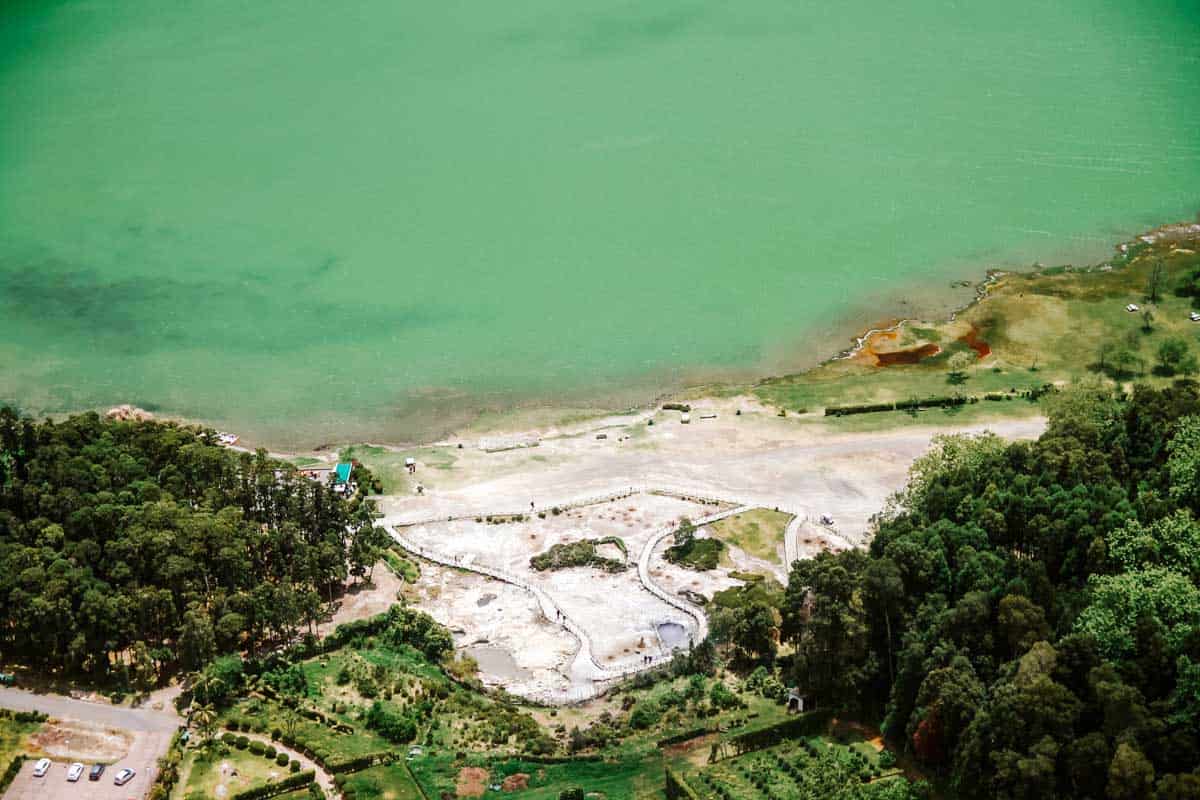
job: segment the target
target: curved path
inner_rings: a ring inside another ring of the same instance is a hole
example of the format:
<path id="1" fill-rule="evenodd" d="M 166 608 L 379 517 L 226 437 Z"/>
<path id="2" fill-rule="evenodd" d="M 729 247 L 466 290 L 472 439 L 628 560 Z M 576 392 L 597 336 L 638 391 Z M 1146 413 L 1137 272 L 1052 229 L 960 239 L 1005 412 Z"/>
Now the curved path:
<path id="1" fill-rule="evenodd" d="M 534 596 L 544 617 L 557 623 L 577 640 L 578 648 L 569 667 L 569 676 L 577 687 L 567 692 L 542 693 L 534 699 L 560 704 L 589 699 L 599 693 L 593 684 L 615 681 L 661 666 L 672 658 L 673 653 L 663 653 L 644 661 L 640 656 L 606 666 L 599 663 L 594 654 L 595 648 L 587 631 L 564 611 L 543 589 L 508 571 L 476 563 L 430 549 L 401 533 L 400 528 L 446 521 L 447 517 L 394 525 L 388 530 L 394 541 L 411 555 L 449 567 L 470 571 L 517 586 Z M 656 547 L 676 529 L 672 524 L 653 534 L 643 547 L 638 560 L 638 578 L 643 588 L 667 604 L 695 621 L 694 641 L 704 641 L 709 632 L 707 616 L 700 608 L 668 592 L 654 582 L 650 574 L 650 563 Z M 550 506 L 545 509 L 584 506 L 644 493 L 670 496 L 697 502 L 730 505 L 734 506 L 694 520 L 696 528 L 746 511 L 755 506 L 733 504 L 726 500 L 667 489 L 652 489 L 629 487 L 609 493 Z M 515 512 L 536 515 L 538 508 L 528 512 Z M 479 514 L 463 515 L 474 519 Z M 490 516 L 509 516 L 494 513 Z"/>

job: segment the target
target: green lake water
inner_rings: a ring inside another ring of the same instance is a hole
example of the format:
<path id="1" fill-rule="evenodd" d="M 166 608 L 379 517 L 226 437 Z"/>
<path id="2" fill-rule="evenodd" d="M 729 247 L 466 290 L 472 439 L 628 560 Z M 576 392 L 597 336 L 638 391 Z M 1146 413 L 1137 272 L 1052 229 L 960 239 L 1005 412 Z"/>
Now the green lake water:
<path id="1" fill-rule="evenodd" d="M 430 435 L 477 409 L 533 402 L 626 402 L 712 376 L 753 376 L 801 366 L 844 347 L 852 330 L 883 318 L 947 306 L 951 279 L 981 278 L 984 268 L 1103 258 L 1116 242 L 1149 226 L 1192 217 L 1200 206 L 1200 3 L 1093 0 L 904 3 L 756 0 L 721 2 L 326 0 L 11 0 L 0 4 L 0 398 L 37 414 L 130 403 L 205 420 L 281 446 L 358 438 L 403 440 Z"/>

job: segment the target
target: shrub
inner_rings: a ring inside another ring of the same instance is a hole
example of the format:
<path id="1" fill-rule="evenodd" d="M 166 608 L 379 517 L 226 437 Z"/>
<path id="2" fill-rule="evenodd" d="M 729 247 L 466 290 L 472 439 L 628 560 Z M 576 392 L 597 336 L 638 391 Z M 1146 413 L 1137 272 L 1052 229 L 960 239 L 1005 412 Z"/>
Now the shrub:
<path id="1" fill-rule="evenodd" d="M 289 772 L 295 773 L 299 771 L 301 766 L 299 760 L 291 760 L 289 764 Z"/>
<path id="2" fill-rule="evenodd" d="M 271 759 L 276 757 L 277 752 L 276 748 L 272 745 L 267 745 L 263 754 L 266 758 Z"/>
<path id="3" fill-rule="evenodd" d="M 288 766 L 290 759 L 287 753 L 279 752 L 281 753 L 276 754 L 275 759 L 276 764 L 282 767 Z"/>
<path id="4" fill-rule="evenodd" d="M 229 732 L 225 732 L 221 737 L 221 741 L 225 744 L 229 746 L 233 746 L 235 744 L 236 738 L 233 733 Z"/>
<path id="5" fill-rule="evenodd" d="M 237 737 L 235 741 L 235 746 L 240 750 L 245 750 L 249 746 L 250 740 L 244 735 L 242 735 Z"/>
<path id="6" fill-rule="evenodd" d="M 271 732 L 271 737 L 273 741 L 279 741 L 282 736 L 282 731 L 278 728 L 274 728 Z"/>
<path id="7" fill-rule="evenodd" d="M 255 755 L 261 756 L 265 756 L 265 745 L 257 740 L 251 740 L 248 744 L 248 750 Z"/>
<path id="8" fill-rule="evenodd" d="M 416 735 L 416 726 L 411 718 L 388 709 L 381 701 L 376 701 L 366 715 L 366 724 L 368 728 L 377 732 L 385 739 L 394 743 L 404 743 L 411 742 Z"/>

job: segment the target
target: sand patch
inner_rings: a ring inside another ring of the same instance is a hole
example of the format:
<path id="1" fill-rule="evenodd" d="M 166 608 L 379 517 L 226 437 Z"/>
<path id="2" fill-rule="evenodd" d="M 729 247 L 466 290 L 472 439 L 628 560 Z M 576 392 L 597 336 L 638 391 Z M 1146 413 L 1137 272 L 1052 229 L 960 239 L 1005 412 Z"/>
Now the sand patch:
<path id="1" fill-rule="evenodd" d="M 30 747 L 37 752 L 42 752 L 51 757 L 92 762 L 110 762 L 119 760 L 127 755 L 133 742 L 133 734 L 126 731 L 75 721 L 49 723 L 30 738 Z"/>
<path id="2" fill-rule="evenodd" d="M 456 780 L 456 797 L 480 797 L 486 792 L 489 773 L 486 769 L 476 767 L 465 767 L 460 770 Z"/>
<path id="3" fill-rule="evenodd" d="M 520 791 L 528 788 L 530 776 L 525 773 L 516 773 L 505 778 L 501 785 L 502 790 L 506 792 Z"/>

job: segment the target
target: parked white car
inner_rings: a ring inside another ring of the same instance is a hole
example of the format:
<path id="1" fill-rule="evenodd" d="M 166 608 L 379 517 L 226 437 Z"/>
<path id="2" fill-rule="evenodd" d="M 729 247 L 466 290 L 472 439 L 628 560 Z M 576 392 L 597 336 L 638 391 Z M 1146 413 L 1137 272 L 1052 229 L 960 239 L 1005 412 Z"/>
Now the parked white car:
<path id="1" fill-rule="evenodd" d="M 1194 322 L 1200 321 L 1200 312 L 1192 311 L 1189 315 L 1189 319 Z"/>
<path id="2" fill-rule="evenodd" d="M 132 780 L 137 773 L 131 768 L 123 768 L 114 775 L 114 783 L 118 786 L 122 786 Z"/>
<path id="3" fill-rule="evenodd" d="M 1140 309 L 1136 304 L 1130 303 L 1125 307 L 1128 312 L 1136 312 Z"/>
<path id="4" fill-rule="evenodd" d="M 44 777 L 50 768 L 52 763 L 49 758 L 43 758 L 38 760 L 35 764 L 33 772 L 34 777 Z"/>
<path id="5" fill-rule="evenodd" d="M 79 780 L 82 775 L 85 767 L 81 762 L 75 762 L 69 767 L 67 775 L 67 780 L 71 782 L 75 782 Z"/>

